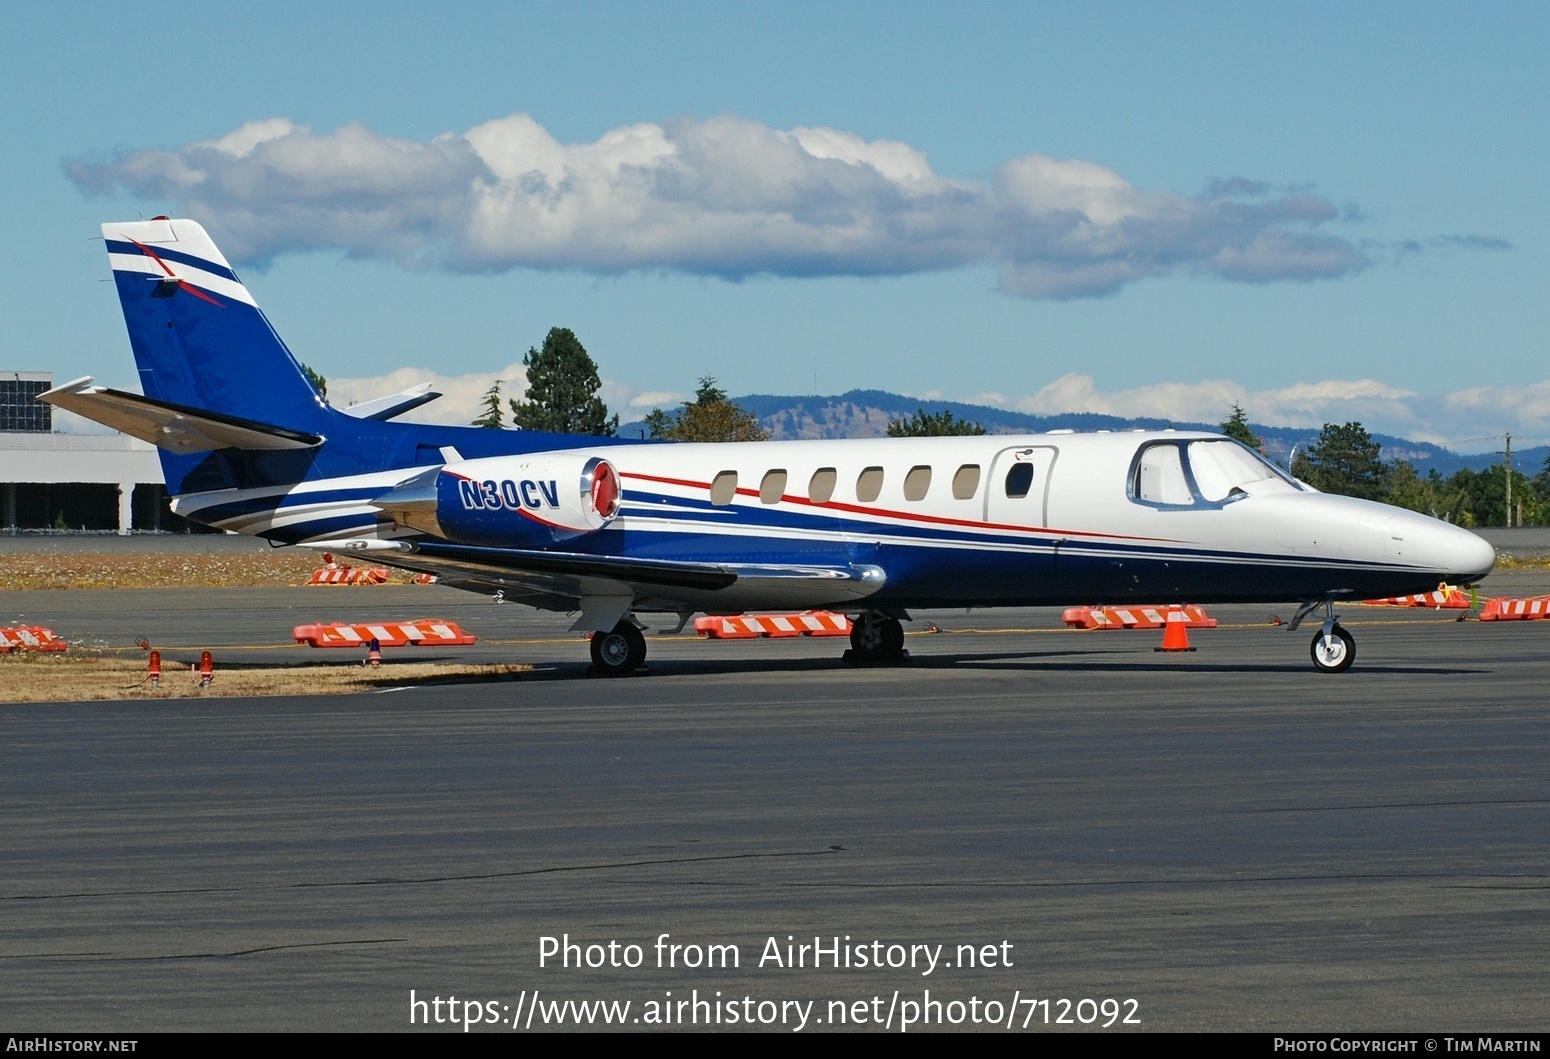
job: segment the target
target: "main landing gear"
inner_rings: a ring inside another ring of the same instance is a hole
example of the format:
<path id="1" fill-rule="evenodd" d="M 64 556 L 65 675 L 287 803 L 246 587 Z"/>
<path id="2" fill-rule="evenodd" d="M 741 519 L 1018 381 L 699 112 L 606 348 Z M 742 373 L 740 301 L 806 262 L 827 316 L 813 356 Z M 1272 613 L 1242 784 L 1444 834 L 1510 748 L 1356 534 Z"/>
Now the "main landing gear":
<path id="1" fill-rule="evenodd" d="M 644 663 L 647 651 L 646 641 L 640 628 L 625 617 L 610 631 L 593 633 L 590 640 L 591 657 L 595 669 L 602 674 L 612 676 L 623 676 L 638 668 Z"/>
<path id="2" fill-rule="evenodd" d="M 1327 599 L 1304 603 L 1290 622 L 1290 630 L 1294 632 L 1306 617 L 1321 606 L 1325 611 L 1325 619 L 1310 645 L 1310 654 L 1313 664 L 1319 671 L 1329 673 L 1341 673 L 1350 668 L 1355 659 L 1354 637 L 1338 623 L 1338 617 L 1334 614 L 1333 601 Z"/>
<path id="3" fill-rule="evenodd" d="M 904 650 L 904 634 L 901 622 L 895 617 L 876 611 L 861 612 L 853 621 L 850 634 L 851 649 L 844 654 L 845 661 L 862 664 L 889 664 L 901 661 L 908 655 Z"/>

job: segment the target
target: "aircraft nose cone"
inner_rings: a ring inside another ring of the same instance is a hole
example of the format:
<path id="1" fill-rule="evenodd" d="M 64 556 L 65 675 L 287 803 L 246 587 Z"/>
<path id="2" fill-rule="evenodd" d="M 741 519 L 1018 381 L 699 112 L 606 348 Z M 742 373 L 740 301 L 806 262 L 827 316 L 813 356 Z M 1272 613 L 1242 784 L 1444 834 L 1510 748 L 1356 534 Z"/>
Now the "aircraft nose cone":
<path id="1" fill-rule="evenodd" d="M 1437 570 L 1449 584 L 1472 583 L 1486 576 L 1494 566 L 1495 552 L 1492 544 L 1467 530 L 1427 517 L 1408 513 L 1391 518 L 1384 528 L 1390 556 L 1417 565 Z"/>
<path id="2" fill-rule="evenodd" d="M 1493 569 L 1496 556 L 1494 546 L 1482 538 L 1465 530 L 1454 528 L 1460 539 L 1457 544 L 1454 563 L 1450 571 L 1449 580 L 1458 583 L 1472 583 L 1485 577 Z"/>

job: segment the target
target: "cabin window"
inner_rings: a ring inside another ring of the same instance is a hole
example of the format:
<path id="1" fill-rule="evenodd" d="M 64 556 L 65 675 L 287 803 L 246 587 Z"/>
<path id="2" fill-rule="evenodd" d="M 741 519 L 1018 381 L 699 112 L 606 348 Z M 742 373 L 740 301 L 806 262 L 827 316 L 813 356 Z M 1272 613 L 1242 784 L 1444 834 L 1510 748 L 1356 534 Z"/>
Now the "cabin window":
<path id="1" fill-rule="evenodd" d="M 834 467 L 819 468 L 811 477 L 808 489 L 808 495 L 811 502 L 817 504 L 827 503 L 832 497 L 837 483 L 837 473 Z"/>
<path id="2" fill-rule="evenodd" d="M 962 465 L 955 473 L 952 484 L 952 494 L 955 499 L 964 500 L 972 499 L 976 495 L 980 479 L 981 469 L 979 465 Z"/>
<path id="3" fill-rule="evenodd" d="M 1011 465 L 1005 479 L 1005 492 L 1007 497 L 1011 499 L 1019 499 L 1027 496 L 1032 486 L 1034 475 L 1034 467 L 1033 463 L 1017 462 Z"/>
<path id="4" fill-rule="evenodd" d="M 863 470 L 857 479 L 856 493 L 858 501 L 865 503 L 870 503 L 876 501 L 880 495 L 884 479 L 884 469 L 878 465 Z"/>
<path id="5" fill-rule="evenodd" d="M 928 492 L 932 476 L 932 469 L 929 465 L 914 466 L 906 475 L 903 487 L 904 496 L 907 501 L 916 502 L 924 499 Z"/>
<path id="6" fill-rule="evenodd" d="M 725 506 L 730 504 L 735 496 L 739 476 L 735 470 L 727 470 L 718 473 L 713 479 L 710 490 L 710 499 L 712 504 L 719 506 Z"/>
<path id="7" fill-rule="evenodd" d="M 760 499 L 763 504 L 770 505 L 779 503 L 785 491 L 787 482 L 787 471 L 783 469 L 766 471 L 760 486 Z"/>

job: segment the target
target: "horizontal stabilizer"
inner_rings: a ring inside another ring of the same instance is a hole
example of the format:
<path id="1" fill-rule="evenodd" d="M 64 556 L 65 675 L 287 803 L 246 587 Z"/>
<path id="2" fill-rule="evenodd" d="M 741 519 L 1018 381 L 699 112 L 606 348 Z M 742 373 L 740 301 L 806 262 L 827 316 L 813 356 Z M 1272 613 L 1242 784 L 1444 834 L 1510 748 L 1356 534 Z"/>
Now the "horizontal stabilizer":
<path id="1" fill-rule="evenodd" d="M 177 454 L 190 454 L 230 448 L 255 451 L 299 450 L 315 447 L 324 440 L 319 436 L 152 399 L 145 396 L 93 385 L 92 377 L 80 378 L 39 395 L 39 399 Z"/>
<path id="2" fill-rule="evenodd" d="M 431 383 L 423 383 L 396 394 L 359 403 L 340 410 L 354 418 L 387 421 L 439 398 L 442 394 L 431 389 Z"/>

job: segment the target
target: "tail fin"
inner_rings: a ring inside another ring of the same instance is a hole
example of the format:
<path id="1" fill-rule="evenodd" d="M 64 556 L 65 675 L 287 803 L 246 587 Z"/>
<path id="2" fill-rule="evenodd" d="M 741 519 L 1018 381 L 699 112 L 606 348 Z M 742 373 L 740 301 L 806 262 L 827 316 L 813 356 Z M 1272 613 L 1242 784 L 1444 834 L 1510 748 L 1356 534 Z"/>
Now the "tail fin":
<path id="1" fill-rule="evenodd" d="M 148 221 L 103 224 L 103 231 L 144 394 L 159 402 L 321 434 L 330 417 L 325 404 L 203 227 L 191 220 L 159 218 Z"/>

